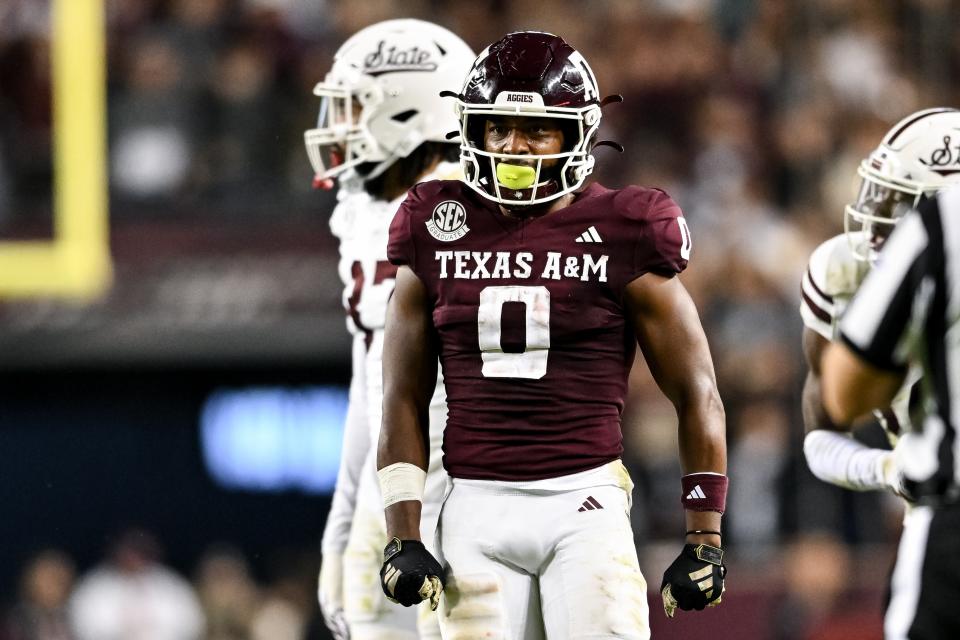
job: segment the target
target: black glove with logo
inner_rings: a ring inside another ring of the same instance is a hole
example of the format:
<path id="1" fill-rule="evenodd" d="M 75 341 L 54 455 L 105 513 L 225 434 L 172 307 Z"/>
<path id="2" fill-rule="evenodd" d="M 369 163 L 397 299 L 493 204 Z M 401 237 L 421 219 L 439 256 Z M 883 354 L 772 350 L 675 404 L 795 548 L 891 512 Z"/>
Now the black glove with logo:
<path id="1" fill-rule="evenodd" d="M 426 599 L 430 600 L 431 610 L 436 610 L 444 585 L 443 568 L 420 541 L 393 538 L 384 549 L 384 562 L 380 572 L 381 585 L 387 598 L 404 606 L 413 606 Z"/>
<path id="2" fill-rule="evenodd" d="M 687 611 L 694 609 L 699 610 L 720 604 L 727 569 L 723 563 L 723 549 L 705 544 L 686 544 L 681 553 L 664 573 L 661 592 L 665 614 L 672 618 L 677 608 Z"/>

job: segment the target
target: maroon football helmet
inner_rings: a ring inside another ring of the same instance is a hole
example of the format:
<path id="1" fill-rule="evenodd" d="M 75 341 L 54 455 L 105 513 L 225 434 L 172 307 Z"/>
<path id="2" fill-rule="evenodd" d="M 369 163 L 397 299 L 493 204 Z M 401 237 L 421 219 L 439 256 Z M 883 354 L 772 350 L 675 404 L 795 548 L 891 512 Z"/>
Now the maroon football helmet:
<path id="1" fill-rule="evenodd" d="M 541 204 L 553 200 L 580 187 L 593 169 L 594 159 L 591 152 L 601 117 L 601 102 L 595 77 L 583 56 L 560 37 L 545 32 L 523 31 L 509 34 L 485 49 L 476 60 L 457 99 L 457 110 L 461 125 L 461 161 L 465 182 L 484 197 L 509 206 Z M 484 121 L 493 115 L 504 116 L 525 116 L 557 119 L 564 134 L 564 150 L 558 154 L 527 156 L 489 152 L 484 149 Z M 533 177 L 527 168 L 525 179 L 510 180 L 498 172 L 498 165 L 527 165 L 532 158 L 536 160 Z M 543 167 L 543 160 L 558 159 L 557 167 Z"/>

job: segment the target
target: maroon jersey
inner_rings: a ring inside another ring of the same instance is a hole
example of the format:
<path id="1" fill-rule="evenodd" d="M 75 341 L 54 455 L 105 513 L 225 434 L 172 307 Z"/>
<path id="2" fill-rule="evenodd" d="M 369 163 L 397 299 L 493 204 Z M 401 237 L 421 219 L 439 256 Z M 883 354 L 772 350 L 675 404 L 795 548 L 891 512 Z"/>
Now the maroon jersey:
<path id="1" fill-rule="evenodd" d="M 458 181 L 432 181 L 413 186 L 392 222 L 387 257 L 396 265 L 408 265 L 424 283 L 433 308 L 432 318 L 440 339 L 440 359 L 448 397 L 448 418 L 444 436 L 444 465 L 453 478 L 527 480 L 550 478 L 594 468 L 619 457 L 622 452 L 621 415 L 637 341 L 622 301 L 625 285 L 648 271 L 670 276 L 686 268 L 691 238 L 679 207 L 663 191 L 633 187 L 614 191 L 593 183 L 569 206 L 539 218 L 521 219 L 504 216 L 498 207 Z"/>

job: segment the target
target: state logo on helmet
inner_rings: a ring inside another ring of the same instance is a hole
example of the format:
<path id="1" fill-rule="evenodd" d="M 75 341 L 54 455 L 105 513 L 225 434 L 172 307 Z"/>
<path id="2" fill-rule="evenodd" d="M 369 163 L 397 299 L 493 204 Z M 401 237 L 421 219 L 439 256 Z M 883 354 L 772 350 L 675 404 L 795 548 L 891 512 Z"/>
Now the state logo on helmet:
<path id="1" fill-rule="evenodd" d="M 601 106 L 612 99 L 601 100 L 595 75 L 582 55 L 558 36 L 543 32 L 523 31 L 509 34 L 485 49 L 475 61 L 459 94 L 446 93 L 457 97 L 457 112 L 460 118 L 461 162 L 465 183 L 486 198 L 508 206 L 526 206 L 548 202 L 579 188 L 593 171 L 595 157 L 591 155 L 601 118 Z M 564 135 L 564 149 L 559 153 L 540 155 L 518 155 L 485 151 L 484 143 L 484 122 L 492 116 L 521 116 L 556 119 Z"/>
<path id="2" fill-rule="evenodd" d="M 952 108 L 931 108 L 914 113 L 901 120 L 886 134 L 881 143 L 859 166 L 858 174 L 862 179 L 857 200 L 845 207 L 844 228 L 853 255 L 860 260 L 874 262 L 884 242 L 899 219 L 926 198 L 947 186 L 960 183 L 960 111 Z"/>
<path id="3" fill-rule="evenodd" d="M 304 133 L 305 144 L 315 173 L 315 187 L 332 188 L 334 178 L 363 164 L 362 178 L 366 180 L 377 177 L 397 160 L 406 157 L 424 142 L 446 142 L 446 134 L 456 126 L 456 118 L 447 102 L 438 96 L 442 90 L 460 85 L 474 58 L 474 53 L 466 43 L 447 29 L 425 21 L 410 19 L 395 19 L 381 22 L 362 29 L 347 40 L 335 54 L 333 65 L 323 81 L 316 85 L 313 93 L 321 99 L 316 127 Z"/>

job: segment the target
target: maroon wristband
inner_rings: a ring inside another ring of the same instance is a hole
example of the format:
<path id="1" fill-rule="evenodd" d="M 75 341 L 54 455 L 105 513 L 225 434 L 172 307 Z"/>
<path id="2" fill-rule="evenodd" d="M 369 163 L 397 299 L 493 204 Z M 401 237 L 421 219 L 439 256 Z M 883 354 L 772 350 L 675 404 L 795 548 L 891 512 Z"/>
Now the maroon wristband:
<path id="1" fill-rule="evenodd" d="M 694 473 L 682 476 L 682 494 L 681 501 L 685 509 L 695 511 L 714 511 L 724 513 L 728 484 L 727 476 L 715 473 Z"/>

